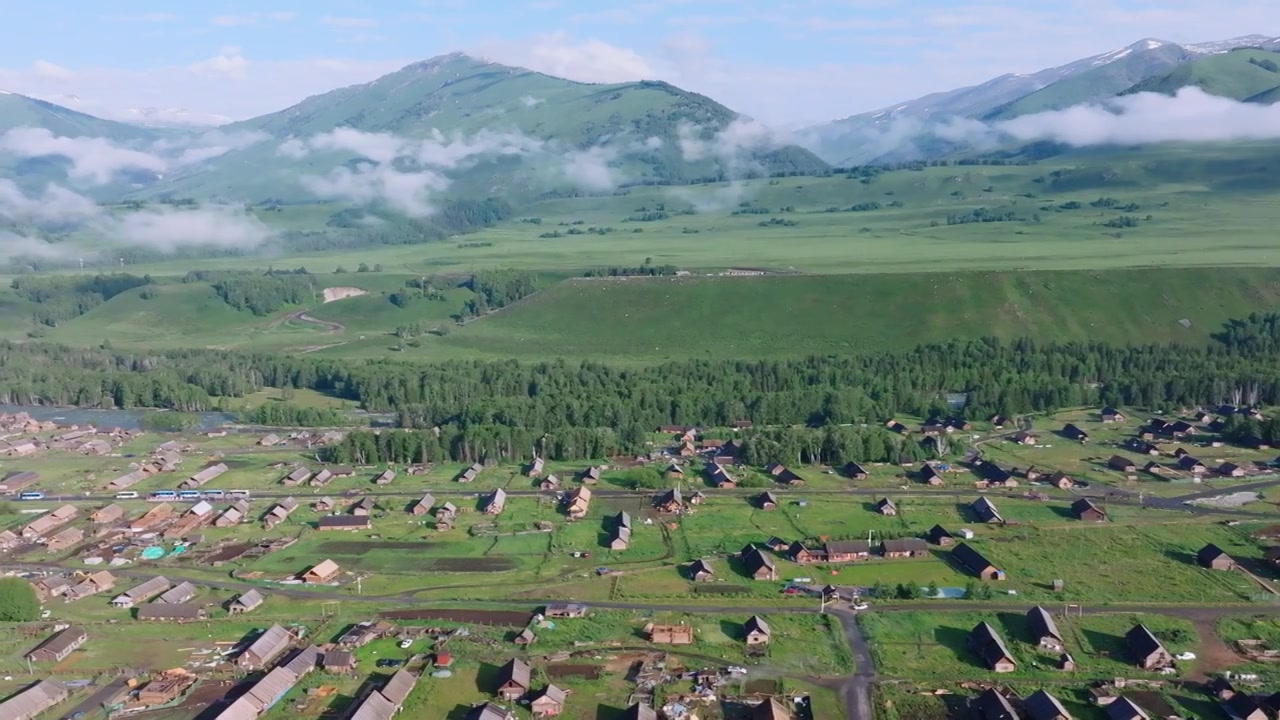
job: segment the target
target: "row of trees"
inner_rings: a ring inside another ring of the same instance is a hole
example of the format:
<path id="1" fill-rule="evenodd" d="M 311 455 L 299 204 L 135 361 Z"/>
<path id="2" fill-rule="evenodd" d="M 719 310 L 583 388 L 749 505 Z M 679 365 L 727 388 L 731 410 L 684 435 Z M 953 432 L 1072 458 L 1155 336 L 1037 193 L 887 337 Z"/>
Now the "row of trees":
<path id="1" fill-rule="evenodd" d="M 222 300 L 237 310 L 248 310 L 256 315 L 265 316 L 287 306 L 305 303 L 314 299 L 315 288 L 313 278 L 308 274 L 282 273 L 269 273 L 263 275 L 251 274 L 239 274 L 226 277 L 215 282 L 212 287 Z"/>
<path id="2" fill-rule="evenodd" d="M 1044 411 L 1087 405 L 1124 405 L 1161 409 L 1225 403 L 1280 404 L 1279 322 L 1274 316 L 1257 316 L 1233 325 L 1214 346 L 1115 346 L 1103 343 L 1040 344 L 1026 339 L 1009 343 L 988 339 L 925 345 L 909 351 L 762 361 L 691 360 L 646 367 L 620 367 L 590 362 L 455 361 L 433 364 L 332 359 L 195 349 L 164 352 L 119 352 L 108 348 L 82 349 L 43 343 L 0 343 L 0 402 L 205 410 L 215 406 L 210 397 L 241 397 L 263 386 L 306 388 L 357 401 L 371 412 L 395 412 L 403 427 L 506 428 L 538 433 L 571 428 L 610 428 L 618 447 L 627 448 L 658 424 L 725 426 L 744 418 L 760 426 L 808 426 L 825 430 L 753 437 L 760 445 L 759 458 L 885 459 L 892 456 L 882 437 L 844 424 L 878 423 L 895 414 L 927 415 L 945 410 L 941 401 L 946 393 L 966 392 L 969 417 Z M 533 446 L 512 438 L 512 446 Z"/>
<path id="3" fill-rule="evenodd" d="M 76 276 L 20 276 L 12 281 L 11 288 L 21 297 L 37 305 L 31 313 L 34 323 L 52 327 L 80 316 L 117 295 L 135 288 L 151 284 L 152 277 L 118 273 L 114 274 L 97 274 L 90 277 Z"/>

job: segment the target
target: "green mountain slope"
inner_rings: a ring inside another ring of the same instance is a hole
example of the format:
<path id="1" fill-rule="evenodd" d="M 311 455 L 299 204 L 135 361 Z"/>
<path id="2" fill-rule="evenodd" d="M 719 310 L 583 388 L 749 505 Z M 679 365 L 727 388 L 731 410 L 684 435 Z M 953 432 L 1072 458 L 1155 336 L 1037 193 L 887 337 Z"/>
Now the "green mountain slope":
<path id="1" fill-rule="evenodd" d="M 1271 89 L 1246 98 L 1244 102 L 1260 104 L 1272 104 L 1280 102 L 1280 86 Z"/>
<path id="2" fill-rule="evenodd" d="M 17 94 L 0 92 L 0 133 L 16 128 L 25 127 L 44 128 L 56 135 L 72 137 L 101 137 L 117 142 L 127 142 L 153 139 L 158 135 L 154 130 L 99 118 L 44 101 Z"/>
<path id="3" fill-rule="evenodd" d="M 1170 95 L 1185 87 L 1197 87 L 1209 94 L 1241 100 L 1259 95 L 1280 86 L 1280 53 L 1255 49 L 1240 49 L 1220 54 L 1210 55 L 1179 66 L 1170 72 L 1140 82 L 1120 94 L 1125 95 L 1143 92 L 1152 92 Z"/>
<path id="4" fill-rule="evenodd" d="M 414 138 L 466 139 L 480 133 L 516 133 L 551 144 L 522 160 L 484 161 L 460 174 L 459 188 L 516 196 L 534 194 L 567 184 L 556 172 L 567 151 L 607 147 L 610 163 L 619 178 L 629 183 L 673 182 L 731 173 L 730 161 L 709 157 L 686 163 L 681 152 L 682 128 L 691 129 L 706 141 L 740 116 L 714 100 L 657 81 L 602 85 L 578 83 L 455 53 L 416 63 L 374 81 L 317 95 L 282 111 L 226 126 L 225 131 L 261 131 L 282 142 L 290 138 L 308 138 L 342 128 Z M 177 177 L 145 193 L 150 195 L 215 196 L 254 200 L 268 197 L 301 201 L 311 197 L 295 177 L 326 172 L 339 164 L 359 161 L 362 156 L 349 152 L 293 158 L 280 155 L 277 142 L 266 142 L 218 159 L 190 175 Z M 745 165 L 763 172 L 816 170 L 826 165 L 806 150 L 794 146 L 749 153 Z"/>
<path id="5" fill-rule="evenodd" d="M 981 118 L 989 121 L 1004 120 L 1023 115 L 1066 108 L 1075 105 L 1109 98 L 1151 77 L 1165 74 L 1196 56 L 1178 45 L 1168 44 L 1138 52 L 1131 52 L 1123 57 L 1074 74 L 992 111 Z"/>

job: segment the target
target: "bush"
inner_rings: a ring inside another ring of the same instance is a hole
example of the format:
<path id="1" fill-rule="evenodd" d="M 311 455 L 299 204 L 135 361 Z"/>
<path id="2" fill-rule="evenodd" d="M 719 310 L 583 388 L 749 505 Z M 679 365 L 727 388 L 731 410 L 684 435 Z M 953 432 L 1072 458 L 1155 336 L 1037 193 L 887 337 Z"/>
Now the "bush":
<path id="1" fill-rule="evenodd" d="M 17 578 L 5 578 L 0 580 L 0 622 L 29 622 L 37 619 L 40 611 L 40 606 L 35 592 L 31 585 L 24 580 Z"/>

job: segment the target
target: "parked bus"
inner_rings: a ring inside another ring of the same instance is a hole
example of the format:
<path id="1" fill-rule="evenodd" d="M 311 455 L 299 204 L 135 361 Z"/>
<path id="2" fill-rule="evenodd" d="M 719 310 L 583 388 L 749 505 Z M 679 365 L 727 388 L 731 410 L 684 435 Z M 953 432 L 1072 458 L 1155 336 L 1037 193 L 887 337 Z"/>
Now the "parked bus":
<path id="1" fill-rule="evenodd" d="M 233 498 L 246 499 L 250 498 L 250 491 L 246 490 L 230 490 L 229 495 Z"/>
<path id="2" fill-rule="evenodd" d="M 148 501 L 164 501 L 177 499 L 178 496 L 176 491 L 170 490 L 160 490 L 151 493 L 148 497 Z"/>
<path id="3" fill-rule="evenodd" d="M 137 499 L 139 497 L 139 493 L 135 491 L 121 491 L 116 493 L 114 497 L 119 500 Z"/>
<path id="4" fill-rule="evenodd" d="M 204 492 L 204 497 L 207 499 L 221 499 L 226 496 L 224 490 L 208 490 Z"/>
<path id="5" fill-rule="evenodd" d="M 44 498 L 43 492 L 31 491 L 20 492 L 19 499 L 22 500 L 40 500 Z"/>
<path id="6" fill-rule="evenodd" d="M 182 490 L 178 492 L 178 498 L 185 500 L 196 500 L 202 498 L 202 492 L 195 490 Z"/>

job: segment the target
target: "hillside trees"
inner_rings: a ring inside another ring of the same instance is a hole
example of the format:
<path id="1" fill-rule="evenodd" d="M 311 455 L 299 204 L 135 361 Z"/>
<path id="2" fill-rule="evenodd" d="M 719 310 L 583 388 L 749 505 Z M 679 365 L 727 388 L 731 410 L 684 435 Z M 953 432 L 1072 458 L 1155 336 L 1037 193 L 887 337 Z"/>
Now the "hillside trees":
<path id="1" fill-rule="evenodd" d="M 222 300 L 237 310 L 248 310 L 256 315 L 265 316 L 286 306 L 306 303 L 314 298 L 314 280 L 306 271 L 285 273 L 270 271 L 265 275 L 241 274 L 223 278 L 213 283 L 213 289 Z"/>

